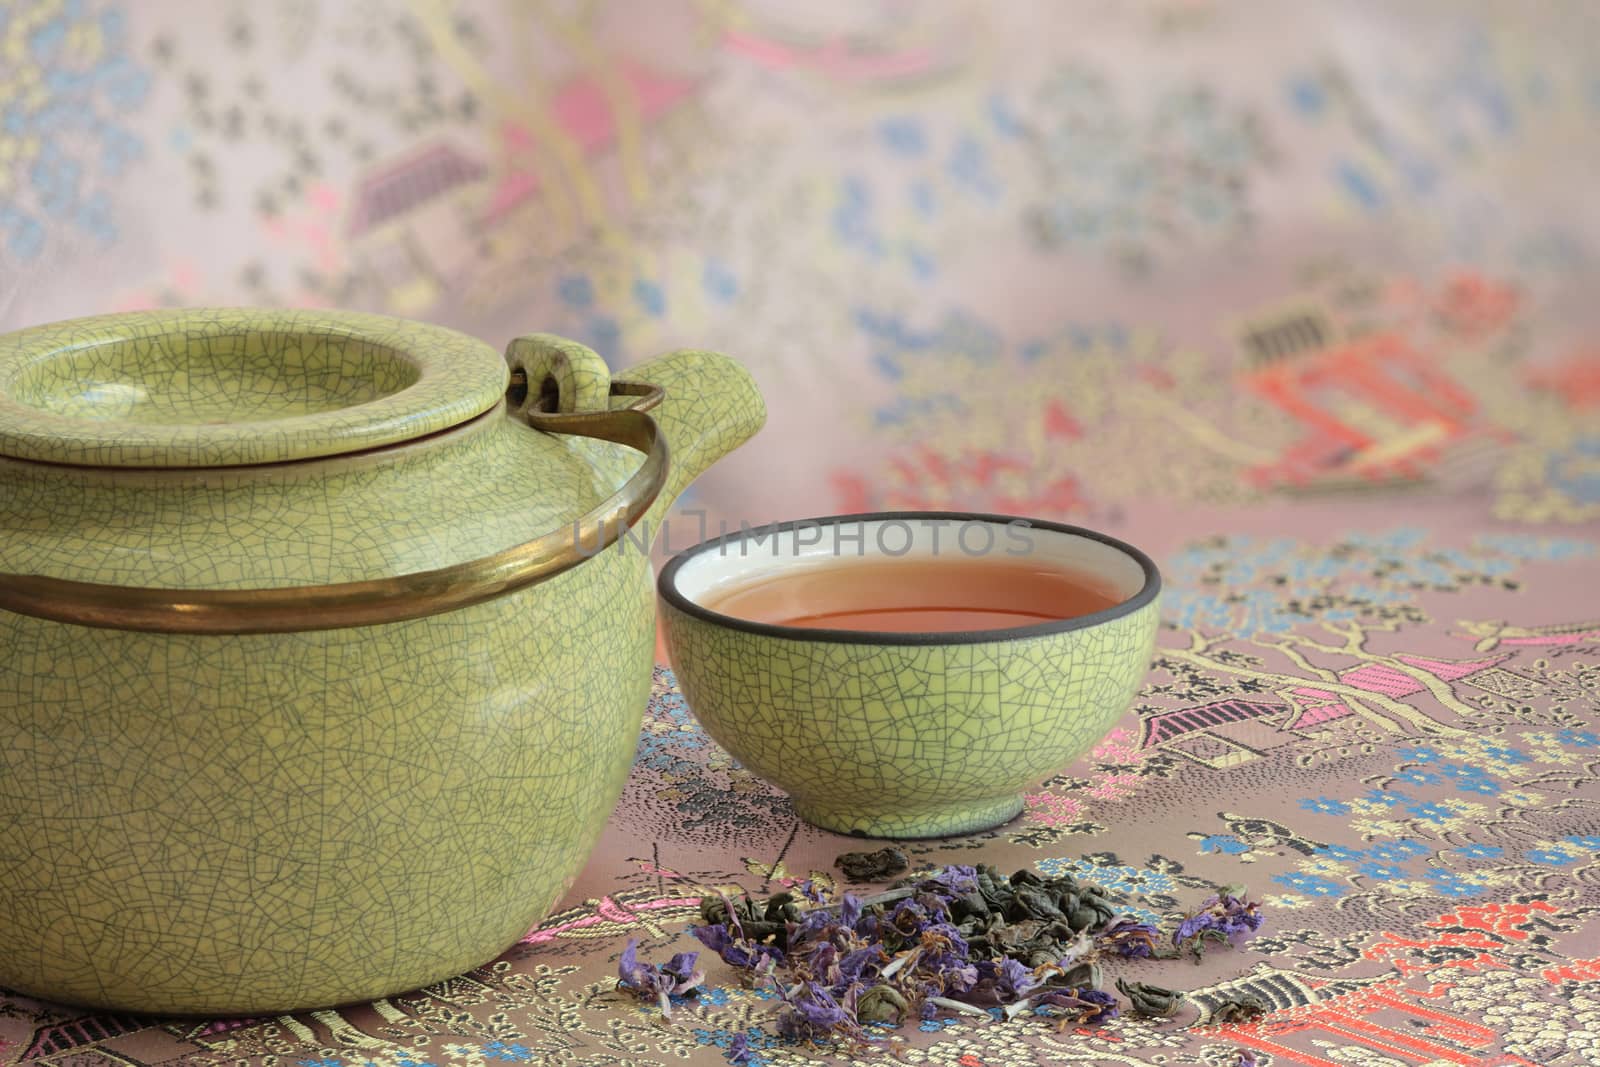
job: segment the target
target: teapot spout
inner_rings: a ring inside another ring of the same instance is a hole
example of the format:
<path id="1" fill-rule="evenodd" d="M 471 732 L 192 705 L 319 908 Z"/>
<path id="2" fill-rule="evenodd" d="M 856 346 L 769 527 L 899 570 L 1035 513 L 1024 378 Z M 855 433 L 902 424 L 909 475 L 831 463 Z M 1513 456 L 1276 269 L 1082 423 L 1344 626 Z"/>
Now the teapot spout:
<path id="1" fill-rule="evenodd" d="M 653 538 L 675 499 L 708 467 L 749 439 L 764 425 L 767 410 L 749 371 L 728 356 L 703 350 L 684 349 L 668 353 L 621 372 L 617 377 L 659 386 L 666 392 L 661 404 L 651 412 L 665 434 L 670 450 L 669 472 L 664 487 L 645 517 L 645 528 Z"/>

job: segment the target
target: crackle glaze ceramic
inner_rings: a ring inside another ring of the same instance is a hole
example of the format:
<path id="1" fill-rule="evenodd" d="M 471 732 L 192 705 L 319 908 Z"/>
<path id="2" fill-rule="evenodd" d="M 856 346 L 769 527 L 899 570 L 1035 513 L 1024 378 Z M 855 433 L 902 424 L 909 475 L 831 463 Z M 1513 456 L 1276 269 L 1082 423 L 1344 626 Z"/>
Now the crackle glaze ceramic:
<path id="1" fill-rule="evenodd" d="M 1124 713 L 1150 664 L 1158 621 L 1159 574 L 1150 559 L 1134 547 L 1084 529 L 1028 519 L 1026 552 L 1035 560 L 1102 577 L 1124 598 L 1117 606 L 1091 615 L 1005 630 L 929 633 L 885 633 L 797 628 L 733 618 L 704 607 L 718 592 L 798 567 L 849 564 L 848 556 L 947 559 L 970 565 L 946 540 L 941 557 L 936 529 L 974 522 L 995 527 L 994 545 L 1016 534 L 1011 517 L 949 513 L 897 513 L 807 520 L 728 535 L 685 551 L 670 561 L 658 580 L 667 648 L 689 708 L 712 736 L 753 772 L 788 792 L 803 820 L 839 833 L 878 838 L 938 837 L 979 831 L 1007 822 L 1023 810 L 1022 791 L 1086 753 Z"/>
<path id="2" fill-rule="evenodd" d="M 649 559 L 625 540 L 543 582 L 461 608 L 392 623 L 268 633 L 192 634 L 106 628 L 0 610 L 0 985 L 45 998 L 120 1009 L 189 1014 L 261 1014 L 368 999 L 427 984 L 485 962 L 521 937 L 571 884 L 621 792 L 650 683 L 654 635 Z M 168 590 L 269 590 L 383 579 L 479 559 L 570 524 L 640 469 L 640 453 L 607 441 L 544 433 L 509 415 L 508 360 L 538 394 L 570 413 L 619 406 L 605 363 L 584 347 L 540 334 L 513 342 L 507 354 L 444 328 L 349 312 L 211 310 L 114 315 L 43 326 L 0 338 L 0 586 L 22 575 Z M 647 523 L 699 472 L 761 426 L 764 408 L 746 372 L 721 355 L 682 350 L 630 370 L 628 380 L 665 387 L 655 415 L 674 461 Z"/>

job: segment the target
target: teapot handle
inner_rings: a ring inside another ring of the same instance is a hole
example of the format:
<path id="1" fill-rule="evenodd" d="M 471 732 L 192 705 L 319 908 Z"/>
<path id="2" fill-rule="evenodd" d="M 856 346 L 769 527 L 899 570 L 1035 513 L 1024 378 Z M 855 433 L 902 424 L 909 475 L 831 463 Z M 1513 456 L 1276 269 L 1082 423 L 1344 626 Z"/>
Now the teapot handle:
<path id="1" fill-rule="evenodd" d="M 614 544 L 650 508 L 666 481 L 669 461 L 666 440 L 647 411 L 660 403 L 665 391 L 659 386 L 611 380 L 606 395 L 634 397 L 625 407 L 544 413 L 526 402 L 527 376 L 521 371 L 512 374 L 511 394 L 517 414 L 538 430 L 605 440 L 645 453 L 644 462 L 616 492 L 571 525 L 486 557 L 438 569 L 374 580 L 314 586 L 249 589 L 169 589 L 98 584 L 33 575 L 0 575 L 0 610 L 68 624 L 145 632 L 216 635 L 298 632 L 393 623 L 430 616 L 490 600 L 553 578 Z"/>

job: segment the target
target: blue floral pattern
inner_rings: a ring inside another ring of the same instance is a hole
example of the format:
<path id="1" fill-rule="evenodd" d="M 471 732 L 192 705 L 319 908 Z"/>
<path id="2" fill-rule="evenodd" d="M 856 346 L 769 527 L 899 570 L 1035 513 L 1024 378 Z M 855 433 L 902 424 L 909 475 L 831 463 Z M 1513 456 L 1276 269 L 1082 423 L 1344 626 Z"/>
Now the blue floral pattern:
<path id="1" fill-rule="evenodd" d="M 1347 800 L 1322 795 L 1298 799 L 1302 811 L 1347 819 L 1372 842 L 1364 848 L 1340 844 L 1321 845 L 1297 871 L 1275 875 L 1273 881 L 1289 891 L 1311 897 L 1342 897 L 1358 889 L 1382 889 L 1455 897 L 1476 897 L 1494 892 L 1495 883 L 1474 873 L 1506 859 L 1508 847 L 1483 841 L 1459 840 L 1490 818 L 1490 810 L 1479 798 L 1498 798 L 1517 791 L 1525 775 L 1531 778 L 1539 764 L 1559 763 L 1596 746 L 1593 731 L 1565 728 L 1553 732 L 1527 731 L 1520 736 L 1527 749 L 1492 739 L 1473 737 L 1396 747 L 1397 769 Z M 1570 835 L 1517 850 L 1522 862 L 1541 868 L 1566 868 L 1582 861 L 1600 849 L 1600 835 Z M 1412 787 L 1429 789 L 1431 796 L 1419 795 Z"/>
<path id="2" fill-rule="evenodd" d="M 110 187 L 145 156 L 145 142 L 130 120 L 150 95 L 151 73 L 131 52 L 126 12 L 121 4 L 80 0 L 59 0 L 20 6 L 0 18 L 0 61 L 6 69 L 0 81 L 0 262 L 33 263 L 45 256 L 52 231 L 81 233 L 101 250 L 115 243 L 119 233 L 112 209 Z"/>

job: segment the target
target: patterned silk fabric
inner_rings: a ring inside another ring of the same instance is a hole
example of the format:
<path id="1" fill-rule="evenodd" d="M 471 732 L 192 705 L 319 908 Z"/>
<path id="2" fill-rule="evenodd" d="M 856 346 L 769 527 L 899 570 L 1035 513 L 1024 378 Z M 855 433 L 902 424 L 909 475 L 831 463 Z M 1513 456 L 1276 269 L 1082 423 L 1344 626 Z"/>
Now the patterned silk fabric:
<path id="1" fill-rule="evenodd" d="M 1048 517 L 1103 529 L 1149 550 L 1167 576 L 1158 658 L 1133 708 L 1092 754 L 1037 788 L 1020 820 L 984 835 L 914 845 L 913 859 L 1076 873 L 1165 922 L 1221 885 L 1241 882 L 1264 901 L 1266 927 L 1243 948 L 1118 972 L 1191 993 L 1176 1019 L 1061 1031 L 1034 1017 L 907 1024 L 903 1061 L 947 1067 L 1095 1064 L 1295 1065 L 1580 1064 L 1600 1062 L 1600 218 L 1600 9 L 1591 3 L 977 0 L 443 0 L 192 4 L 166 0 L 0 0 L 0 330 L 121 308 L 247 304 L 348 307 L 445 323 L 493 342 L 543 330 L 584 340 L 619 370 L 675 346 L 727 350 L 752 369 L 772 409 L 768 430 L 704 479 L 667 534 L 682 549 L 707 526 L 893 508 L 952 508 Z M 631 937 L 648 960 L 697 947 L 684 932 L 704 891 L 834 878 L 833 856 L 860 843 L 819 832 L 706 738 L 662 669 L 626 793 L 593 860 L 556 913 L 499 961 L 425 991 L 291 1018 L 176 1021 L 97 1015 L 0 992 L 0 1063 L 370 1065 L 720 1063 L 735 1033 L 748 1035 L 756 1064 L 807 1064 L 828 1054 L 776 1039 L 770 999 L 711 958 L 707 990 L 661 1026 L 657 1011 L 614 991 L 618 955 Z M 1244 991 L 1270 1005 L 1263 1019 L 1220 1024 L 1212 1010 Z"/>

